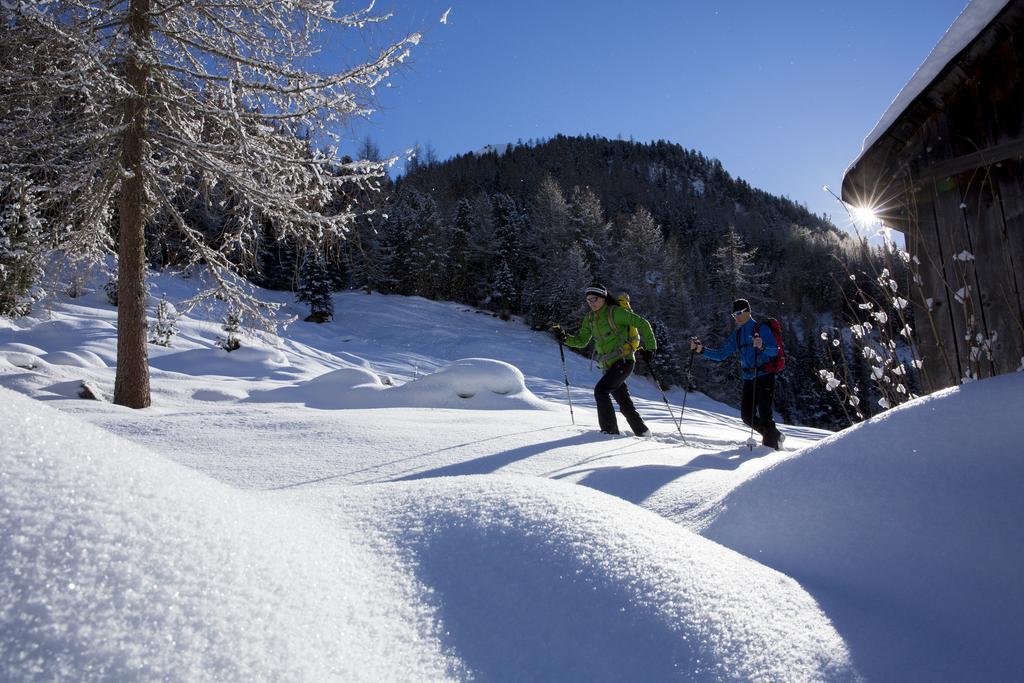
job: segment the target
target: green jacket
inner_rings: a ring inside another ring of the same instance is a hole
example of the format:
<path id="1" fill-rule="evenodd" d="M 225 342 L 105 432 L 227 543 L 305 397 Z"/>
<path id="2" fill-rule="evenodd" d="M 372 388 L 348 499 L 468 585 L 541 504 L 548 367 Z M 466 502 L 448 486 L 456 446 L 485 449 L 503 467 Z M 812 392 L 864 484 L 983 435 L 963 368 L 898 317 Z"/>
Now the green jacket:
<path id="1" fill-rule="evenodd" d="M 653 351 L 658 347 L 650 323 L 640 316 L 620 306 L 607 304 L 600 309 L 587 313 L 577 334 L 567 338 L 564 344 L 576 348 L 585 347 L 593 337 L 597 357 L 602 367 L 606 369 L 620 359 L 625 358 L 635 360 L 634 351 L 629 341 L 629 326 L 635 326 L 639 332 L 643 348 Z M 615 325 L 610 324 L 609 315 L 613 318 Z"/>

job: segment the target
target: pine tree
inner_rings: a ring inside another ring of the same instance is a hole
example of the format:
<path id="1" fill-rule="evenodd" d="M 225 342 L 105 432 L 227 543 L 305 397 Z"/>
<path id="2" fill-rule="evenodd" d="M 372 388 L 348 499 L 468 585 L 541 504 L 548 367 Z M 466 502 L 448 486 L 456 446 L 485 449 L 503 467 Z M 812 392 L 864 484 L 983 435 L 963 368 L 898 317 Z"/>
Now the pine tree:
<path id="1" fill-rule="evenodd" d="M 570 201 L 570 213 L 576 242 L 580 245 L 589 269 L 595 280 L 604 281 L 609 279 L 605 262 L 608 237 L 608 228 L 600 200 L 591 188 L 575 186 L 571 194 Z"/>
<path id="2" fill-rule="evenodd" d="M 414 190 L 409 190 L 409 214 L 405 234 L 409 244 L 409 252 L 406 270 L 410 285 L 406 293 L 432 298 L 437 298 L 445 287 L 443 277 L 448 268 L 448 251 L 445 243 L 446 233 L 435 201 L 431 196 L 422 194 Z"/>
<path id="3" fill-rule="evenodd" d="M 265 222 L 256 249 L 259 266 L 258 273 L 253 279 L 261 286 L 269 289 L 281 291 L 295 291 L 299 276 L 299 262 L 295 239 L 281 234 L 269 222 Z"/>
<path id="4" fill-rule="evenodd" d="M 228 352 L 231 352 L 240 348 L 241 344 L 239 335 L 241 331 L 241 315 L 236 309 L 229 309 L 223 320 L 222 330 L 227 333 L 226 336 L 219 337 L 216 342 L 217 346 Z"/>
<path id="5" fill-rule="evenodd" d="M 104 290 L 106 297 L 108 303 L 115 307 L 118 305 L 118 288 L 116 280 L 110 279 L 104 285 Z"/>
<path id="6" fill-rule="evenodd" d="M 492 308 L 498 311 L 503 319 L 508 319 L 517 298 L 517 291 L 511 268 L 506 260 L 502 259 L 494 276 L 490 288 L 491 294 L 489 302 Z"/>
<path id="7" fill-rule="evenodd" d="M 514 199 L 504 193 L 493 196 L 494 240 L 498 268 L 492 281 L 492 299 L 504 316 L 519 311 L 519 295 L 523 278 L 524 268 L 520 243 L 526 222 L 525 216 Z"/>
<path id="8" fill-rule="evenodd" d="M 482 192 L 476 195 L 471 201 L 470 259 L 467 280 L 471 290 L 471 298 L 466 301 L 476 306 L 490 300 L 491 275 L 497 266 L 497 247 L 496 243 L 492 201 L 490 196 Z"/>
<path id="9" fill-rule="evenodd" d="M 316 242 L 344 235 L 355 211 L 327 212 L 331 198 L 348 186 L 377 187 L 385 173 L 383 164 L 355 163 L 344 168 L 334 152 L 310 150 L 309 139 L 334 139 L 334 125 L 366 110 L 367 100 L 420 39 L 416 33 L 384 49 L 369 62 L 326 76 L 306 67 L 333 30 L 356 29 L 381 20 L 369 8 L 339 17 L 333 5 L 315 0 L 275 3 L 260 2 L 160 4 L 145 0 L 120 3 L 57 1 L 41 12 L 24 3 L 4 3 L 0 9 L 5 48 L 0 55 L 0 160 L 41 170 L 50 188 L 51 207 L 73 231 L 60 233 L 60 246 L 72 253 L 103 255 L 111 245 L 111 227 L 95 220 L 116 201 L 118 222 L 118 353 L 113 402 L 136 408 L 150 405 L 146 336 L 145 246 L 147 230 L 179 231 L 187 264 L 201 264 L 213 274 L 214 288 L 200 296 L 219 296 L 248 318 L 269 323 L 265 309 L 236 274 L 236 263 L 255 260 L 251 251 L 268 219 L 283 235 Z M 197 191 L 218 187 L 232 203 L 233 223 L 214 243 L 186 220 L 182 207 L 193 206 Z"/>
<path id="10" fill-rule="evenodd" d="M 536 329 L 545 329 L 555 322 L 571 328 L 579 324 L 582 316 L 578 314 L 582 309 L 583 292 L 592 279 L 582 250 L 578 244 L 573 244 L 563 256 L 561 263 L 546 270 L 539 279 L 524 294 L 524 306 L 527 322 Z"/>
<path id="11" fill-rule="evenodd" d="M 654 311 L 666 276 L 665 244 L 661 229 L 649 211 L 643 207 L 639 207 L 625 222 L 625 233 L 617 244 L 618 259 L 615 269 L 615 281 L 617 287 L 628 289 L 635 306 L 639 306 L 641 310 Z"/>
<path id="12" fill-rule="evenodd" d="M 550 268 L 556 268 L 563 261 L 574 241 L 574 234 L 569 206 L 557 182 L 548 175 L 542 181 L 529 206 L 529 218 L 521 239 L 525 264 L 524 278 L 528 283 L 538 281 Z"/>
<path id="13" fill-rule="evenodd" d="M 28 180 L 10 178 L 5 187 L 0 188 L 0 315 L 9 316 L 27 315 L 31 309 L 32 301 L 28 293 L 43 274 L 40 264 L 40 255 L 42 251 L 42 225 L 38 215 L 38 193 Z"/>
<path id="14" fill-rule="evenodd" d="M 472 301 L 471 290 L 471 258 L 470 241 L 472 230 L 472 209 L 470 203 L 467 199 L 460 199 L 457 205 L 455 217 L 451 224 L 448 240 L 449 244 L 448 275 L 447 295 L 452 301 L 467 302 Z"/>
<path id="15" fill-rule="evenodd" d="M 738 298 L 746 298 L 756 310 L 763 310 L 765 301 L 766 281 L 767 273 L 759 268 L 756 259 L 758 248 L 748 249 L 735 227 L 731 226 L 721 237 L 720 245 L 715 251 L 713 257 L 715 267 L 712 278 L 716 293 L 722 301 L 730 302 Z"/>
<path id="16" fill-rule="evenodd" d="M 377 237 L 375 259 L 379 267 L 378 286 L 383 290 L 405 295 L 416 295 L 432 298 L 438 296 L 445 288 L 444 277 L 448 267 L 448 256 L 444 242 L 447 236 L 434 199 L 412 188 L 402 188 L 386 209 L 386 218 Z"/>
<path id="17" fill-rule="evenodd" d="M 304 319 L 308 322 L 325 323 L 332 319 L 334 311 L 332 295 L 332 282 L 323 255 L 310 249 L 306 254 L 300 270 L 299 284 L 296 293 L 297 302 L 309 304 L 310 314 Z"/>
<path id="18" fill-rule="evenodd" d="M 177 333 L 177 314 L 173 307 L 166 299 L 162 297 L 157 304 L 156 313 L 156 319 L 151 331 L 149 339 L 150 343 L 161 346 L 167 347 L 171 347 L 171 340 Z"/>

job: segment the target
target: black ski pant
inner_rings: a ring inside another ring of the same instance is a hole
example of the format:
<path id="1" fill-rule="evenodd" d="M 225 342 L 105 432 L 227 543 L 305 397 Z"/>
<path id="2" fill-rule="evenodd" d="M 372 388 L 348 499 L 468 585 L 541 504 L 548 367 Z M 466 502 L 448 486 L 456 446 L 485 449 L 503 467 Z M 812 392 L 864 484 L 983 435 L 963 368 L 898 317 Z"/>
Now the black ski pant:
<path id="1" fill-rule="evenodd" d="M 640 435 L 646 431 L 647 427 L 637 411 L 630 397 L 626 383 L 634 368 L 635 360 L 623 359 L 614 363 L 605 373 L 595 386 L 594 393 L 597 405 L 599 424 L 602 432 L 619 433 L 616 416 L 611 401 L 611 397 L 615 398 L 623 415 L 636 435 Z"/>
<path id="2" fill-rule="evenodd" d="M 762 444 L 774 448 L 778 447 L 779 432 L 773 418 L 773 402 L 775 386 L 775 374 L 766 374 L 756 377 L 756 383 L 754 379 L 743 380 L 741 408 L 741 417 L 743 422 L 750 426 L 762 436 Z"/>

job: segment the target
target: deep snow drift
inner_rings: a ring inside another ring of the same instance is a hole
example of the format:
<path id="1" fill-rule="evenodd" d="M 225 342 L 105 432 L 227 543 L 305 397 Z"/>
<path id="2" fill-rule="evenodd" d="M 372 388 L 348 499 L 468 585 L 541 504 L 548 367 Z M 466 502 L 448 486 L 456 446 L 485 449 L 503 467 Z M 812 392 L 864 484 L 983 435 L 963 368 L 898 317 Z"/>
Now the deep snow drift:
<path id="1" fill-rule="evenodd" d="M 140 412 L 76 398 L 84 381 L 108 396 L 113 382 L 115 312 L 97 295 L 53 303 L 38 318 L 0 322 L 0 384 L 37 400 L 0 390 L 0 679 L 101 678 L 423 680 L 435 679 L 682 680 L 1007 680 L 1021 671 L 1024 542 L 1019 531 L 1024 470 L 1019 418 L 1024 402 L 1024 375 L 1007 376 L 944 391 L 837 435 L 784 425 L 792 452 L 748 451 L 736 411 L 691 393 L 680 440 L 655 387 L 640 377 L 629 382 L 654 439 L 597 435 L 591 388 L 598 376 L 581 356 L 567 356 L 577 426 L 570 423 L 557 347 L 549 336 L 450 303 L 342 293 L 335 298 L 340 320 L 323 326 L 295 322 L 283 336 L 244 337 L 242 353 L 215 348 L 218 324 L 183 317 L 171 348 L 152 347 L 154 407 Z M 193 284 L 161 275 L 160 289 L 185 299 Z M 678 418 L 681 392 L 669 392 Z"/>
<path id="2" fill-rule="evenodd" d="M 1024 450 L 1019 419 L 1024 408 L 1024 377 L 1017 373 L 946 390 L 899 407 L 811 447 L 745 481 L 726 497 L 705 535 L 798 579 L 824 603 L 837 605 L 830 613 L 840 629 L 846 626 L 874 645 L 866 670 L 902 667 L 911 658 L 919 678 L 1010 680 L 1020 675 L 1024 663 L 1015 652 L 1024 640 L 1024 564 Z M 951 649 L 947 656 L 932 661 L 938 643 Z"/>
<path id="3" fill-rule="evenodd" d="M 3 530 L 0 576 L 0 680 L 259 680 L 387 679 L 402 670 L 417 681 L 441 677 L 455 664 L 442 656 L 429 613 L 410 598 L 408 581 L 382 564 L 343 529 L 291 507 L 222 485 L 82 422 L 2 389 L 4 409 L 0 418 L 4 447 L 0 451 L 0 526 Z"/>

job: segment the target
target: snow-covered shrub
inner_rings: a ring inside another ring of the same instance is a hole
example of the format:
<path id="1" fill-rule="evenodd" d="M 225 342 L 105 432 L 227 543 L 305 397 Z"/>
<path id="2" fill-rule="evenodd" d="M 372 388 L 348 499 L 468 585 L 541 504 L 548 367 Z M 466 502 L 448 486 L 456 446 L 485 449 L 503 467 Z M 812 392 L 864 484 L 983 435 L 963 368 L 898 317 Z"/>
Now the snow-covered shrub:
<path id="1" fill-rule="evenodd" d="M 236 310 L 229 310 L 223 321 L 222 329 L 227 333 L 225 337 L 219 337 L 216 342 L 218 346 L 228 352 L 239 349 L 241 346 L 239 335 L 241 328 L 241 316 Z"/>
<path id="2" fill-rule="evenodd" d="M 868 398 L 883 411 L 916 397 L 917 373 L 922 364 L 917 348 L 908 293 L 904 292 L 894 273 L 897 269 L 908 272 L 909 255 L 887 239 L 880 255 L 888 266 L 875 273 L 847 273 L 848 286 L 852 286 L 852 294 L 846 295 L 847 325 L 822 331 L 820 337 L 826 348 L 827 367 L 818 370 L 818 374 L 827 391 L 835 395 L 850 422 L 867 418 L 874 412 Z M 861 249 L 868 250 L 867 241 L 862 241 Z"/>
<path id="3" fill-rule="evenodd" d="M 156 320 L 154 326 L 152 327 L 149 339 L 150 343 L 166 347 L 170 347 L 172 338 L 177 332 L 176 322 L 177 318 L 177 314 L 174 308 L 165 298 L 161 298 L 157 305 L 156 312 Z"/>
<path id="4" fill-rule="evenodd" d="M 104 290 L 108 303 L 115 307 L 118 307 L 118 282 L 114 279 L 110 279 L 104 286 Z"/>

